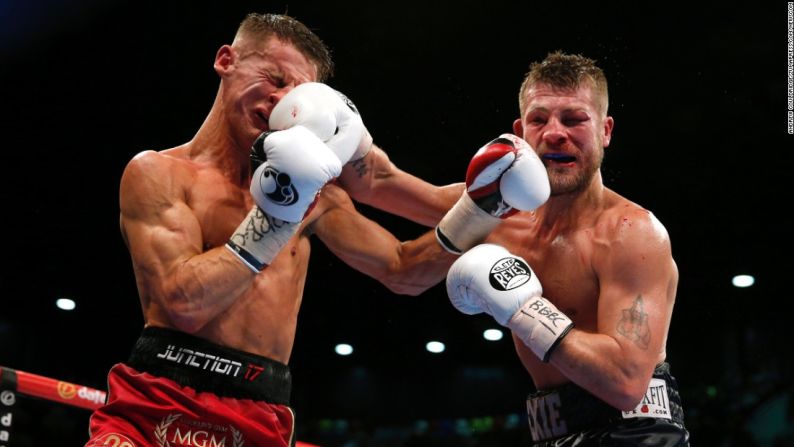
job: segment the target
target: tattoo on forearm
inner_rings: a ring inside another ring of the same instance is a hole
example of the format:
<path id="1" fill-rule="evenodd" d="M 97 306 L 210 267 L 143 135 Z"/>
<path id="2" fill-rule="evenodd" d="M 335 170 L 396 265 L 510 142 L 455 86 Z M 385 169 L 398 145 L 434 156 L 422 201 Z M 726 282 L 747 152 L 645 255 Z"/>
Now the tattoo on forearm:
<path id="1" fill-rule="evenodd" d="M 363 158 L 351 162 L 353 167 L 360 178 L 364 177 L 369 171 L 369 169 Z"/>
<path id="2" fill-rule="evenodd" d="M 648 349 L 651 336 L 650 329 L 648 323 L 648 314 L 644 312 L 642 295 L 638 295 L 631 308 L 622 309 L 622 317 L 618 324 L 617 329 L 618 333 L 624 336 L 633 342 L 642 349 Z"/>

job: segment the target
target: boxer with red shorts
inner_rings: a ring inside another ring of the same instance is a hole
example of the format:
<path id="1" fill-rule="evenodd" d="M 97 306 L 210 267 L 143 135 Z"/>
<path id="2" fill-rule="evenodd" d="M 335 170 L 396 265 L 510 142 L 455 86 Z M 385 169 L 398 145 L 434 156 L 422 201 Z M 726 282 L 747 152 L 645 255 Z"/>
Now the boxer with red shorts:
<path id="1" fill-rule="evenodd" d="M 294 415 L 289 406 L 291 379 L 289 368 L 283 363 L 215 344 L 181 332 L 163 328 L 147 327 L 139 338 L 127 363 L 114 365 L 108 376 L 109 396 L 107 404 L 92 415 L 89 425 L 93 440 L 88 446 L 114 445 L 107 440 L 117 439 L 138 446 L 192 445 L 225 446 L 294 445 Z"/>
<path id="2" fill-rule="evenodd" d="M 219 48 L 213 66 L 221 81 L 212 109 L 192 140 L 174 148 L 139 153 L 126 166 L 120 184 L 121 231 L 130 252 L 146 327 L 127 364 L 114 366 L 110 372 L 108 402 L 92 416 L 90 445 L 124 446 L 235 445 L 286 446 L 292 442 L 295 422 L 289 404 L 290 382 L 287 364 L 292 351 L 311 249 L 310 238 L 315 236 L 346 264 L 378 280 L 398 294 L 418 294 L 441 281 L 458 253 L 481 241 L 511 209 L 535 209 L 548 195 L 548 182 L 542 163 L 519 137 L 505 136 L 476 154 L 467 179 L 473 199 L 458 185 L 436 187 L 397 169 L 375 145 L 354 105 L 343 95 L 321 82 L 332 72 L 329 53 L 322 41 L 301 23 L 288 16 L 251 14 L 243 21 L 232 44 Z M 357 212 L 350 197 L 429 226 L 443 220 L 437 232 L 430 231 L 406 243 Z M 458 206 L 446 213 L 459 196 Z"/>

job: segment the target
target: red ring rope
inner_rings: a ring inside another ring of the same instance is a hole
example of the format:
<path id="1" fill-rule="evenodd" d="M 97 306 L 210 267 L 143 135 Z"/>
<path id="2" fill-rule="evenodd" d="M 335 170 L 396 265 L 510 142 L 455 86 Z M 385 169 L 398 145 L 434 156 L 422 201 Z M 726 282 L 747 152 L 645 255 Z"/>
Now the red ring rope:
<path id="1" fill-rule="evenodd" d="M 93 388 L 62 381 L 5 367 L 0 366 L 0 389 L 7 389 L 25 395 L 86 409 L 93 410 L 103 406 L 106 399 L 107 393 Z M 295 447 L 320 447 L 315 445 L 304 443 L 298 441 Z"/>

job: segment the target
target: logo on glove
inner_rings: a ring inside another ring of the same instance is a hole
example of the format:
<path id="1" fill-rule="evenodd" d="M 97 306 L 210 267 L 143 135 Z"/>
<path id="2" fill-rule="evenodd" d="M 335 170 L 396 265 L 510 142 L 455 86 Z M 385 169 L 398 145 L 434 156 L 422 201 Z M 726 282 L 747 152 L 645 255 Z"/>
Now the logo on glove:
<path id="1" fill-rule="evenodd" d="M 347 96 L 340 92 L 335 90 L 337 94 L 343 101 L 355 114 L 360 115 L 360 114 L 357 108 L 354 104 Z"/>
<path id="2" fill-rule="evenodd" d="M 265 166 L 263 175 L 260 178 L 260 187 L 266 196 L 274 203 L 278 205 L 287 206 L 294 204 L 299 200 L 299 195 L 297 190 L 291 182 L 290 176 L 286 173 L 282 173 L 270 166 Z"/>
<path id="3" fill-rule="evenodd" d="M 499 259 L 491 268 L 489 274 L 489 281 L 492 287 L 498 290 L 503 291 L 514 289 L 528 282 L 531 278 L 531 271 L 528 265 L 519 258 L 511 257 Z"/>

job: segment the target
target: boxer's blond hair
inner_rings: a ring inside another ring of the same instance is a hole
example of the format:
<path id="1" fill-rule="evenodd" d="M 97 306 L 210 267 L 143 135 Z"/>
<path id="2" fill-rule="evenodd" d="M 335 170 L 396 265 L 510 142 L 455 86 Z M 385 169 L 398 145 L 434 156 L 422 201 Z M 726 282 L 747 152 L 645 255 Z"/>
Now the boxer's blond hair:
<path id="1" fill-rule="evenodd" d="M 589 83 L 598 97 L 598 104 L 601 113 L 606 116 L 608 108 L 608 89 L 606 77 L 601 68 L 596 65 L 596 61 L 578 54 L 566 54 L 561 51 L 556 51 L 548 54 L 542 62 L 533 62 L 522 83 L 519 93 L 519 105 L 522 117 L 527 104 L 527 94 L 529 89 L 536 84 L 543 84 L 566 91 L 575 90 L 585 83 Z"/>
<path id="2" fill-rule="evenodd" d="M 301 22 L 290 16 L 278 14 L 264 14 L 252 13 L 247 15 L 238 28 L 233 45 L 238 48 L 248 42 L 255 43 L 266 42 L 270 37 L 275 37 L 294 46 L 302 54 L 315 66 L 317 73 L 317 82 L 323 82 L 331 76 L 334 68 L 329 49 L 319 37 Z"/>

